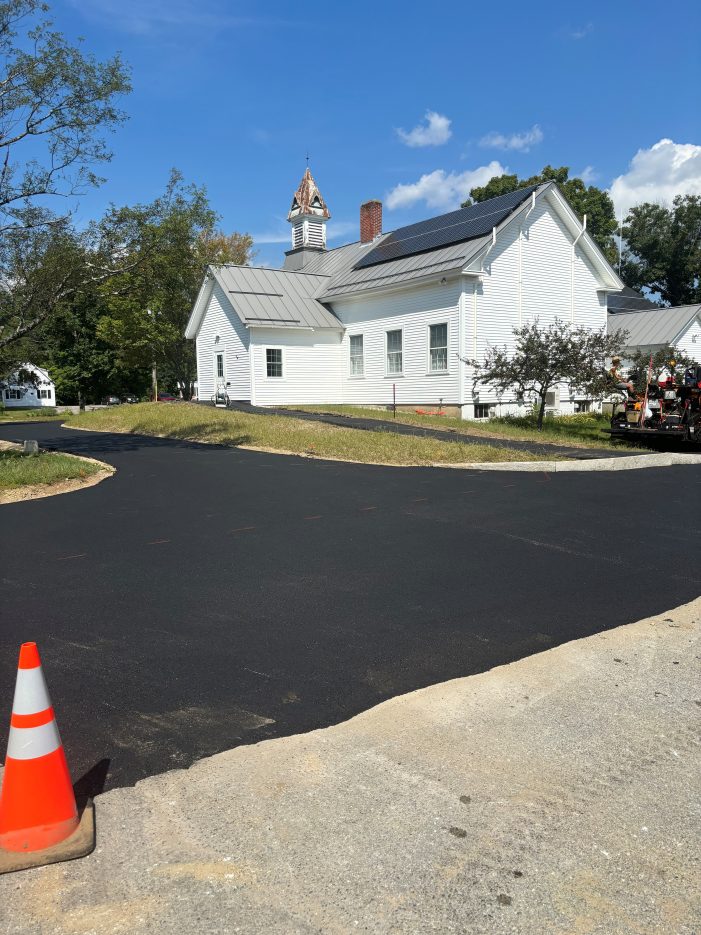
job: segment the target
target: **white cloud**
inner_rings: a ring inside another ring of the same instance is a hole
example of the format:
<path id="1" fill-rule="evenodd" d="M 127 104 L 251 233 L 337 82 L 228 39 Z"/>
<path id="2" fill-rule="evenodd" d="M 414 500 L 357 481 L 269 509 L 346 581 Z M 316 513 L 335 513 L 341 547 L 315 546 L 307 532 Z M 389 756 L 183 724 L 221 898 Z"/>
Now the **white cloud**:
<path id="1" fill-rule="evenodd" d="M 701 146 L 692 144 L 678 144 L 669 139 L 662 139 L 648 149 L 640 149 L 632 159 L 627 172 L 615 178 L 610 188 L 610 194 L 615 204 L 617 216 L 624 214 L 633 206 L 644 202 L 671 203 L 675 195 L 701 195 Z"/>
<path id="2" fill-rule="evenodd" d="M 600 174 L 595 171 L 593 166 L 587 165 L 584 169 L 574 176 L 580 178 L 585 185 L 592 185 L 598 178 Z"/>
<path id="3" fill-rule="evenodd" d="M 536 123 L 530 130 L 519 133 L 515 133 L 508 135 L 494 131 L 486 135 L 479 141 L 479 145 L 483 147 L 497 148 L 505 150 L 512 150 L 524 152 L 528 152 L 532 146 L 541 142 L 544 137 L 543 132 Z"/>
<path id="4" fill-rule="evenodd" d="M 497 161 L 492 161 L 487 165 L 460 173 L 452 172 L 448 173 L 440 169 L 424 175 L 415 183 L 397 185 L 386 195 L 386 205 L 390 209 L 409 207 L 420 201 L 424 202 L 428 207 L 448 210 L 459 207 L 460 203 L 469 195 L 469 191 L 474 187 L 486 184 L 492 177 L 504 174 L 508 170 Z"/>
<path id="5" fill-rule="evenodd" d="M 593 29 L 593 22 L 589 22 L 584 25 L 572 28 L 565 29 L 565 35 L 569 38 L 575 40 L 581 40 L 591 33 Z"/>
<path id="6" fill-rule="evenodd" d="M 250 234 L 255 244 L 282 243 L 287 243 L 291 241 L 291 236 L 290 231 L 272 231 L 268 232 Z"/>
<path id="7" fill-rule="evenodd" d="M 444 115 L 428 110 L 425 115 L 425 123 L 418 125 L 408 132 L 400 127 L 395 131 L 404 144 L 410 147 L 438 146 L 447 142 L 453 134 L 450 128 L 451 120 Z"/>
<path id="8" fill-rule="evenodd" d="M 359 221 L 336 221 L 332 220 L 327 225 L 327 241 L 333 241 L 353 233 L 357 234 L 359 230 Z"/>

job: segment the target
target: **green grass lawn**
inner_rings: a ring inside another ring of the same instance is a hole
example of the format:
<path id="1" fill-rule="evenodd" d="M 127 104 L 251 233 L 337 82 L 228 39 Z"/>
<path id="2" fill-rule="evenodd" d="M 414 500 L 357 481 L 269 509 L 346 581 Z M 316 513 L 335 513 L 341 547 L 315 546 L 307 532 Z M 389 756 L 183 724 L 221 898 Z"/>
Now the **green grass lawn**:
<path id="1" fill-rule="evenodd" d="M 0 407 L 0 425 L 4 422 L 26 421 L 33 420 L 61 420 L 65 417 L 65 413 L 58 413 L 53 407 L 41 407 L 22 409 Z"/>
<path id="2" fill-rule="evenodd" d="M 25 455 L 15 450 L 1 450 L 0 455 L 0 491 L 32 485 L 50 485 L 66 480 L 85 478 L 104 470 L 101 466 L 77 459 L 63 454 L 42 452 L 37 455 Z"/>
<path id="3" fill-rule="evenodd" d="M 187 403 L 143 403 L 69 416 L 65 425 L 100 430 L 155 435 L 194 441 L 247 446 L 285 452 L 362 462 L 410 465 L 427 465 L 435 463 L 451 463 L 542 460 L 541 456 L 484 445 L 471 445 L 398 435 L 391 432 L 371 432 L 343 428 L 272 415 L 259 415 L 223 410 Z"/>
<path id="4" fill-rule="evenodd" d="M 398 410 L 396 416 L 397 422 L 482 436 L 486 439 L 501 437 L 518 440 L 583 447 L 620 447 L 621 443 L 615 441 L 601 431 L 610 425 L 610 418 L 593 412 L 549 418 L 545 420 L 542 432 L 537 430 L 535 415 L 497 418 L 484 421 L 471 421 L 445 416 L 429 416 Z M 289 407 L 311 412 L 320 412 L 393 421 L 392 412 L 384 409 L 365 408 L 348 405 L 314 405 L 308 406 Z"/>

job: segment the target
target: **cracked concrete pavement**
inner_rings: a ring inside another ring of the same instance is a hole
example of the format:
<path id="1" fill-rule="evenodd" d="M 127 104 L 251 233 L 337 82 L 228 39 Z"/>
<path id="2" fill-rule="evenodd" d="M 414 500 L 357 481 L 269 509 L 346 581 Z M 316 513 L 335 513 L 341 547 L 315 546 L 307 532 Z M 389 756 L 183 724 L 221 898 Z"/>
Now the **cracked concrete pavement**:
<path id="1" fill-rule="evenodd" d="M 338 726 L 223 752 L 184 770 L 165 773 L 97 797 L 98 845 L 89 858 L 0 877 L 0 931 L 9 935 L 232 933 L 439 933 L 557 935 L 697 935 L 701 932 L 700 865 L 700 766 L 698 728 L 701 717 L 700 599 L 673 611 L 571 643 L 481 674 L 429 687 L 389 701 Z"/>

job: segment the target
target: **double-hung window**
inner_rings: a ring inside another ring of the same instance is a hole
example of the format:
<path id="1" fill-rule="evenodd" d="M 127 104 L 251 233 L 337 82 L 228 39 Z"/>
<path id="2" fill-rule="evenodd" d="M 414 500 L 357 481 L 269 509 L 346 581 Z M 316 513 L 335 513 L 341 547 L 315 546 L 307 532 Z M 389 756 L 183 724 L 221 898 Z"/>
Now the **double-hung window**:
<path id="1" fill-rule="evenodd" d="M 429 325 L 429 368 L 431 373 L 447 372 L 448 368 L 448 328 L 447 323 Z"/>
<path id="2" fill-rule="evenodd" d="M 363 335 L 350 335 L 350 376 L 364 376 L 364 356 Z"/>
<path id="3" fill-rule="evenodd" d="M 282 349 L 266 348 L 266 374 L 268 378 L 282 378 L 283 374 L 282 363 Z"/>
<path id="4" fill-rule="evenodd" d="M 386 332 L 387 352 L 387 374 L 401 374 L 403 370 L 402 337 L 402 330 L 399 329 Z"/>

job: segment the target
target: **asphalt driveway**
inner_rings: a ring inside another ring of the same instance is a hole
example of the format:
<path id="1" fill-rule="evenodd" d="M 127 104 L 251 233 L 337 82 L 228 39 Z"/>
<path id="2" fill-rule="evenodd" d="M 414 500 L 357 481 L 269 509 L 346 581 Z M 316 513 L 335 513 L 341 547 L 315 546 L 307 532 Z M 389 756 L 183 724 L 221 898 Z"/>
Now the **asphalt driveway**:
<path id="1" fill-rule="evenodd" d="M 0 507 L 3 548 L 0 595 L 0 716 L 8 721 L 19 642 L 38 641 L 74 777 L 93 769 L 90 782 L 101 784 L 108 760 L 107 786 L 120 786 L 233 746 L 334 724 L 393 695 L 481 670 L 690 601 L 700 593 L 701 467 L 690 466 L 610 473 L 537 474 L 378 467 L 327 462 L 142 437 L 76 432 L 45 424 L 1 426 L 0 439 L 39 438 L 42 445 L 98 457 L 117 466 L 115 477 L 81 492 Z"/>

